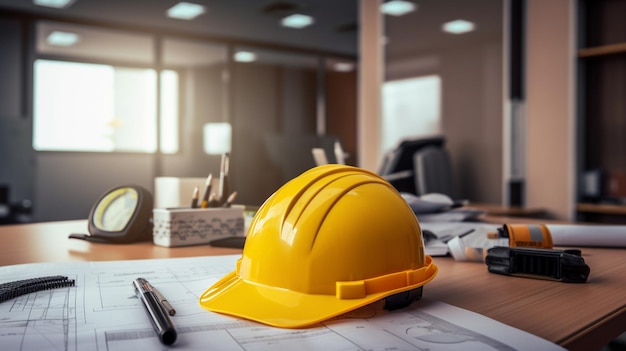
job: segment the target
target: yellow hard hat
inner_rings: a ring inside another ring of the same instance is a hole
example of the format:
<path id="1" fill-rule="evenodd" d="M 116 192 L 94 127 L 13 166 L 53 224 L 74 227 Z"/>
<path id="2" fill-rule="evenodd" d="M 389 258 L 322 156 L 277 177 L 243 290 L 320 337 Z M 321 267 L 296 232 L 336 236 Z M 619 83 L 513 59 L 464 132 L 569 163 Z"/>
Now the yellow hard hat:
<path id="1" fill-rule="evenodd" d="M 386 181 L 374 173 L 355 167 L 333 164 L 312 168 L 284 185 L 265 201 L 251 222 L 242 256 L 237 262 L 235 271 L 225 276 L 202 294 L 200 304 L 208 310 L 245 318 L 278 327 L 295 328 L 307 326 L 344 313 L 384 298 L 389 305 L 399 301 L 400 307 L 410 304 L 415 298 L 421 296 L 421 287 L 434 278 L 438 269 L 429 256 L 424 255 L 421 230 L 414 214 L 400 194 Z"/>

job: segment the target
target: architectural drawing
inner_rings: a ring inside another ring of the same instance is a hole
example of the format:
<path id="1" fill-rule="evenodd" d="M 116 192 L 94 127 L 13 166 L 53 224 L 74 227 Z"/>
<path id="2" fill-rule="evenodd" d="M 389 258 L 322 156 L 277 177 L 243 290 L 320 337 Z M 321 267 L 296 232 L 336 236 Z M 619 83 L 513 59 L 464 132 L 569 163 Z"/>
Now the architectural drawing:
<path id="1" fill-rule="evenodd" d="M 254 351 L 284 349 L 362 350 L 536 350 L 563 350 L 559 346 L 474 313 L 441 303 L 423 299 L 406 308 L 390 312 L 381 309 L 380 304 L 372 304 L 314 327 L 302 329 L 282 329 L 206 311 L 199 304 L 198 300 L 203 291 L 235 267 L 236 255 L 178 259 L 92 262 L 48 263 L 0 267 L 0 283 L 44 275 L 64 274 L 76 280 L 76 286 L 33 293 L 0 303 L 0 349 L 21 351 L 38 350 L 74 351 L 79 350 L 150 350 L 162 348 L 145 312 L 134 295 L 130 282 L 139 277 L 146 278 L 166 296 L 177 312 L 172 318 L 178 333 L 178 339 L 173 346 L 191 350 L 250 350 Z"/>

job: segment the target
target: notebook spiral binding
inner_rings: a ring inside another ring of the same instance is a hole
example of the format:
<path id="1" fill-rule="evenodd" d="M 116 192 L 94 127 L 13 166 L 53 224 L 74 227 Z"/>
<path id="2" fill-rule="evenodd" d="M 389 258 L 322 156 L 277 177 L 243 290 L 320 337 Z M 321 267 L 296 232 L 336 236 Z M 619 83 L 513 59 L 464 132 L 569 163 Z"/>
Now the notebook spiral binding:
<path id="1" fill-rule="evenodd" d="M 69 279 L 65 276 L 48 276 L 44 277 L 41 277 L 15 281 L 6 283 L 0 284 L 0 303 L 7 301 L 16 297 L 34 292 L 66 287 L 75 286 L 75 280 Z"/>

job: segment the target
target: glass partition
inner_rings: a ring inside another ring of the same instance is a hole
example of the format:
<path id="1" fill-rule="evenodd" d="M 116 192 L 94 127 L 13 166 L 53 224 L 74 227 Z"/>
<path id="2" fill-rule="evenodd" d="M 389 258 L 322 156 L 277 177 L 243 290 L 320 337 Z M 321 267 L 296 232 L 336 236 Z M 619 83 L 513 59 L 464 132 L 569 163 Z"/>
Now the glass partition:
<path id="1" fill-rule="evenodd" d="M 164 175 L 206 177 L 210 171 L 214 173 L 219 169 L 220 154 L 215 154 L 214 147 L 207 149 L 207 145 L 215 146 L 220 142 L 215 138 L 225 138 L 223 134 L 207 133 L 208 126 L 230 124 L 228 47 L 226 44 L 168 36 L 162 39 L 161 62 L 162 67 L 176 74 L 178 89 L 162 93 L 162 102 L 173 100 L 171 96 L 177 96 L 177 104 L 167 108 L 161 107 L 161 141 L 164 143 L 166 136 L 177 139 L 179 147 L 177 157 L 169 157 L 162 160 L 162 170 Z M 167 80 L 162 80 L 163 89 Z"/>

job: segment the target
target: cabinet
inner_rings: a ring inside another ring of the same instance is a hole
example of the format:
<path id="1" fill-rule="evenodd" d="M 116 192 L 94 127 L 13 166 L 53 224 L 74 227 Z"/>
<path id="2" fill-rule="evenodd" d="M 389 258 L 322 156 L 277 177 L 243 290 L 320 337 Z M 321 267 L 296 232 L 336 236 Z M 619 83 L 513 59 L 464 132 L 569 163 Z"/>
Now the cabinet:
<path id="1" fill-rule="evenodd" d="M 600 191 L 592 197 L 581 185 L 578 209 L 579 220 L 586 220 L 617 223 L 626 223 L 626 30 L 626 0 L 580 0 L 578 15 L 579 36 L 578 69 L 579 138 L 582 142 L 579 146 L 579 165 L 580 177 L 583 181 L 585 173 L 593 170 L 600 174 Z"/>

